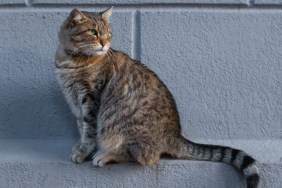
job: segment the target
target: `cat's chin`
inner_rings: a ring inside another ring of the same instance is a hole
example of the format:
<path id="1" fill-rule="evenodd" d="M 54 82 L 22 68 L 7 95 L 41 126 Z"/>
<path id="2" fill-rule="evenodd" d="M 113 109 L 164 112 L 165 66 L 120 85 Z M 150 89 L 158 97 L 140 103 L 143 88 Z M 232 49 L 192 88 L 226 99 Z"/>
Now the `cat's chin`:
<path id="1" fill-rule="evenodd" d="M 103 55 L 107 53 L 107 50 L 102 50 L 100 51 L 96 51 L 95 50 L 94 55 Z"/>
<path id="2" fill-rule="evenodd" d="M 85 53 L 86 55 L 93 56 L 105 55 L 106 54 L 108 50 L 97 50 L 93 51 Z"/>

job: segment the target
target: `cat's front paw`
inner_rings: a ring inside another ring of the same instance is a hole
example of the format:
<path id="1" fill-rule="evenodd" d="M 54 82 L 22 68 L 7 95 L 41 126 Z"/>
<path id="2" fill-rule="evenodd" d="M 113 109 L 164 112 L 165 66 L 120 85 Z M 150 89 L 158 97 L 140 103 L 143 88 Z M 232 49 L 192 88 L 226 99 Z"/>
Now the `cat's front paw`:
<path id="1" fill-rule="evenodd" d="M 85 158 L 88 157 L 80 153 L 72 153 L 70 157 L 73 162 L 76 163 L 81 163 L 85 161 Z"/>
<path id="2" fill-rule="evenodd" d="M 73 147 L 72 152 L 70 156 L 70 158 L 73 162 L 77 163 L 81 163 L 85 161 L 86 157 L 88 156 L 85 151 L 81 148 L 79 147 L 81 146 L 77 145 Z"/>

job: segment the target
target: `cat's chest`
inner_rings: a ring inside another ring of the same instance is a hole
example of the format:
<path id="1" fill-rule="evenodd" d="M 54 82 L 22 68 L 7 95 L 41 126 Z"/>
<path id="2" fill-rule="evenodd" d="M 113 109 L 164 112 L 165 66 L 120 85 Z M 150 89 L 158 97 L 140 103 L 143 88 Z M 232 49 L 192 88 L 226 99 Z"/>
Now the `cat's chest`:
<path id="1" fill-rule="evenodd" d="M 57 80 L 62 90 L 67 101 L 70 106 L 73 113 L 77 118 L 80 117 L 81 113 L 81 102 L 82 98 L 81 93 L 83 89 L 81 86 L 80 79 L 78 75 L 77 71 L 73 70 L 61 69 L 56 69 L 55 71 Z"/>
<path id="2" fill-rule="evenodd" d="M 56 61 L 57 67 L 55 71 L 57 80 L 70 106 L 72 111 L 77 118 L 79 118 L 81 114 L 82 101 L 86 94 L 92 93 L 100 88 L 105 82 L 104 76 L 105 77 L 104 69 L 101 68 L 101 64 L 94 63 L 87 65 L 81 67 L 76 65 L 76 63 L 71 60 L 65 61 Z"/>

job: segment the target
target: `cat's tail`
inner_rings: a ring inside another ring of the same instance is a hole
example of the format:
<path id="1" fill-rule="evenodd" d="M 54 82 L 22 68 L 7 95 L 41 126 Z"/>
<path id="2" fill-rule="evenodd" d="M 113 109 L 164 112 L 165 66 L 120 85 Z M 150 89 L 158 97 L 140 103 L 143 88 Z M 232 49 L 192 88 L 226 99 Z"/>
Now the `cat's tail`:
<path id="1" fill-rule="evenodd" d="M 236 149 L 228 147 L 215 145 L 208 145 L 195 143 L 188 140 L 181 136 L 181 137 L 177 138 L 173 138 L 173 139 L 169 141 L 170 149 L 168 153 L 175 157 L 182 159 L 186 159 L 206 161 L 221 162 L 227 163 L 232 165 L 242 171 L 246 179 L 247 183 L 247 188 L 257 188 L 259 183 L 259 171 L 255 164 L 256 160 L 249 155 L 243 151 Z"/>

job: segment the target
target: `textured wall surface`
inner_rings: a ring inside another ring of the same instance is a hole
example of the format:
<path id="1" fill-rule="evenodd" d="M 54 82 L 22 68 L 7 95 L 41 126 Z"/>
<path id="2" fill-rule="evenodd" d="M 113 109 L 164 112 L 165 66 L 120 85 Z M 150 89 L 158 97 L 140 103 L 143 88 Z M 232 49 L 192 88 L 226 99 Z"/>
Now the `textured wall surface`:
<path id="1" fill-rule="evenodd" d="M 174 95 L 179 109 L 184 135 L 193 140 L 210 140 L 206 143 L 224 144 L 243 149 L 259 160 L 263 179 L 262 187 L 267 188 L 282 187 L 282 151 L 281 147 L 282 125 L 282 0 L 106 0 L 102 1 L 94 0 L 0 0 L 0 180 L 0 187 L 117 187 L 202 187 L 233 188 L 244 187 L 244 180 L 234 169 L 224 164 L 214 164 L 202 162 L 172 161 L 166 160 L 155 166 L 143 167 L 132 166 L 127 164 L 107 167 L 101 170 L 95 169 L 88 163 L 80 166 L 70 163 L 67 158 L 73 141 L 78 136 L 74 119 L 66 103 L 55 79 L 54 68 L 54 56 L 58 42 L 57 33 L 62 22 L 73 8 L 89 11 L 101 11 L 112 5 L 116 6 L 111 18 L 114 33 L 112 47 L 127 53 L 134 58 L 139 60 L 157 73 Z"/>
<path id="2" fill-rule="evenodd" d="M 159 75 L 175 96 L 180 113 L 184 134 L 190 138 L 195 139 L 207 138 L 212 139 L 260 139 L 281 138 L 282 130 L 282 91 L 281 87 L 282 77 L 282 65 L 281 61 L 282 53 L 282 12 L 279 6 L 275 6 L 281 1 L 216 0 L 211 1 L 201 0 L 160 0 L 150 1 L 144 0 L 122 1 L 109 0 L 105 1 L 70 1 L 62 0 L 58 1 L 48 0 L 18 1 L 1 0 L 0 5 L 0 21 L 1 25 L 0 48 L 1 65 L 0 74 L 0 138 L 26 138 L 75 137 L 76 133 L 74 120 L 56 83 L 53 64 L 56 47 L 58 43 L 57 34 L 60 25 L 67 15 L 69 11 L 75 7 L 90 11 L 100 11 L 111 5 L 116 5 L 111 20 L 114 32 L 112 47 L 127 52 L 136 59 L 140 60 Z"/>

